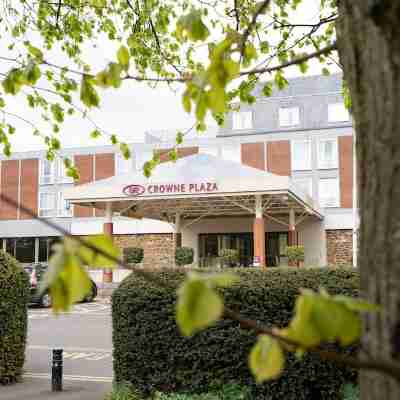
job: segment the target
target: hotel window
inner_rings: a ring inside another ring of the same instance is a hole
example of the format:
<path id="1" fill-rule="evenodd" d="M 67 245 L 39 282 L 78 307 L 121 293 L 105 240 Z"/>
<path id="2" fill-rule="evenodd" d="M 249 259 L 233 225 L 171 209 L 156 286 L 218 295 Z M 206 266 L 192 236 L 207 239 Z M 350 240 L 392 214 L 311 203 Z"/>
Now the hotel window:
<path id="1" fill-rule="evenodd" d="M 318 145 L 318 169 L 333 169 L 338 168 L 338 153 L 337 138 L 333 139 L 327 139 L 319 140 Z"/>
<path id="2" fill-rule="evenodd" d="M 55 216 L 56 212 L 56 193 L 46 192 L 41 192 L 39 195 L 39 216 L 42 217 L 50 217 Z"/>
<path id="3" fill-rule="evenodd" d="M 323 178 L 319 180 L 319 202 L 321 207 L 339 207 L 339 196 L 340 198 L 339 189 L 339 180 L 336 178 Z"/>
<path id="4" fill-rule="evenodd" d="M 54 183 L 55 167 L 55 163 L 46 159 L 42 159 L 40 162 L 40 184 L 45 185 Z"/>
<path id="5" fill-rule="evenodd" d="M 344 103 L 339 102 L 341 103 L 334 103 L 328 104 L 328 121 L 331 122 L 345 122 L 350 120 L 350 117 L 349 112 L 346 108 L 344 104 Z"/>
<path id="6" fill-rule="evenodd" d="M 282 107 L 280 108 L 279 109 L 279 126 L 282 127 L 287 127 L 299 125 L 300 121 L 300 112 L 299 107 Z"/>
<path id="7" fill-rule="evenodd" d="M 133 154 L 129 159 L 125 159 L 121 153 L 116 153 L 116 174 L 119 175 L 127 173 L 133 170 Z"/>
<path id="8" fill-rule="evenodd" d="M 312 177 L 303 177 L 299 178 L 293 178 L 293 181 L 295 185 L 301 189 L 304 193 L 310 195 L 308 196 L 313 197 Z"/>
<path id="9" fill-rule="evenodd" d="M 17 238 L 15 243 L 15 257 L 19 262 L 24 263 L 31 263 L 35 262 L 35 238 Z"/>
<path id="10" fill-rule="evenodd" d="M 253 116 L 251 111 L 240 111 L 232 114 L 233 116 L 233 129 L 236 130 L 252 129 L 253 127 Z"/>
<path id="11" fill-rule="evenodd" d="M 73 183 L 73 178 L 67 175 L 67 167 L 66 169 L 64 163 L 63 159 L 59 159 L 57 160 L 58 170 L 58 178 L 59 182 L 64 183 Z"/>
<path id="12" fill-rule="evenodd" d="M 63 217 L 68 217 L 72 216 L 72 206 L 69 201 L 66 200 L 65 201 L 63 192 L 59 192 L 58 195 L 58 201 L 57 208 L 58 210 L 57 215 Z"/>
<path id="13" fill-rule="evenodd" d="M 297 170 L 311 170 L 311 142 L 308 140 L 296 140 L 291 142 L 291 160 L 292 170 L 296 171 Z"/>

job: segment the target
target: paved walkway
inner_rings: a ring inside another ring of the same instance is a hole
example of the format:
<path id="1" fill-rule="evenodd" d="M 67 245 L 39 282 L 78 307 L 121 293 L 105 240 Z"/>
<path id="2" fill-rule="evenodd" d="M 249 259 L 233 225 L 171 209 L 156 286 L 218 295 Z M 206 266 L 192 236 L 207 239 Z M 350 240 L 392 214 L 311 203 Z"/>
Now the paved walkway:
<path id="1" fill-rule="evenodd" d="M 104 400 L 105 396 L 111 391 L 113 378 L 112 373 L 111 313 L 110 305 L 103 301 L 98 301 L 94 303 L 76 305 L 71 312 L 55 316 L 50 309 L 45 309 L 34 307 L 29 310 L 28 319 L 28 341 L 22 382 L 11 386 L 0 386 L 0 400 L 48 400 L 52 399 L 63 400 Z M 56 393 L 51 392 L 51 356 L 53 348 L 62 348 L 64 352 L 64 391 Z"/>

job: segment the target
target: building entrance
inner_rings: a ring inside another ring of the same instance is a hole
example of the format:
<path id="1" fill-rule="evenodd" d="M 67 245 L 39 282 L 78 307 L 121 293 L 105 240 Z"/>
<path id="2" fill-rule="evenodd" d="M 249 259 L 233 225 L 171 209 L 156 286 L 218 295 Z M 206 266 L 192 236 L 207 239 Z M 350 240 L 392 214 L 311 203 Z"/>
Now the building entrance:
<path id="1" fill-rule="evenodd" d="M 249 267 L 253 265 L 254 251 L 253 233 L 230 233 L 216 234 L 199 234 L 199 266 L 208 268 L 219 267 L 223 265 L 219 257 L 222 249 L 233 249 L 238 251 L 238 260 L 233 266 Z M 266 258 L 267 266 L 273 267 L 274 266 L 287 265 L 286 249 L 288 244 L 288 232 L 266 232 Z"/>

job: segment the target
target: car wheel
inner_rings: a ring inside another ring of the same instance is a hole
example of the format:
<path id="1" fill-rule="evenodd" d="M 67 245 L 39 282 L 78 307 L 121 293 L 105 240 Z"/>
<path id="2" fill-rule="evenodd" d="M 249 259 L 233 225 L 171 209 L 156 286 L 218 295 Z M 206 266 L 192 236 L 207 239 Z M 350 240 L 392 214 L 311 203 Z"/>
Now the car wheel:
<path id="1" fill-rule="evenodd" d="M 52 303 L 52 301 L 51 297 L 49 293 L 45 293 L 41 298 L 40 301 L 40 305 L 43 307 L 47 308 L 51 307 Z"/>
<path id="2" fill-rule="evenodd" d="M 85 297 L 84 302 L 89 302 L 87 303 L 93 302 L 97 295 L 97 289 L 93 284 L 90 293 Z"/>

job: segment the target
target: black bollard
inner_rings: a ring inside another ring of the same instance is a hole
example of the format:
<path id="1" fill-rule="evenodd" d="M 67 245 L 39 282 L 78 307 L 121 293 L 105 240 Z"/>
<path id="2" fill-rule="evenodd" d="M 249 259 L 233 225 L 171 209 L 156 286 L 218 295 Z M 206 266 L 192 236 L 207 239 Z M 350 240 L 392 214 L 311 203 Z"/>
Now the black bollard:
<path id="1" fill-rule="evenodd" d="M 62 391 L 62 386 L 63 364 L 63 350 L 61 349 L 53 349 L 52 354 L 52 390 L 53 392 L 57 392 Z"/>

